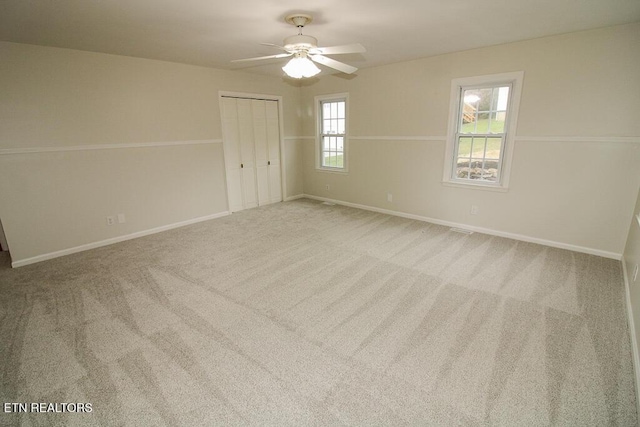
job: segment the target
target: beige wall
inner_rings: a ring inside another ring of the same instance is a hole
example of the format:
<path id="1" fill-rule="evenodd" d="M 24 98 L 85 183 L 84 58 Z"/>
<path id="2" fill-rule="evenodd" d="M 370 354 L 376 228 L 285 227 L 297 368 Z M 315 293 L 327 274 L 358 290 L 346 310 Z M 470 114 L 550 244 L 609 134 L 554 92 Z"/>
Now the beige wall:
<path id="1" fill-rule="evenodd" d="M 227 210 L 218 95 L 219 90 L 279 95 L 283 97 L 285 136 L 299 135 L 299 89 L 276 78 L 135 58 L 2 42 L 0 49 L 0 214 L 14 262 L 62 250 L 216 214 Z M 302 180 L 299 168 L 291 167 L 287 174 L 288 196 L 300 193 Z M 296 141 L 286 140 L 285 162 L 289 167 L 301 155 Z M 106 216 L 125 213 L 127 223 L 106 226 Z M 54 149 L 58 151 L 12 154 L 7 151 L 32 148 Z M 73 149 L 80 147 L 94 148 L 99 145 L 109 146 L 100 150 Z M 166 146 L 135 146 L 148 143 L 170 144 Z M 131 147 L 113 148 L 122 143 Z"/>
<path id="2" fill-rule="evenodd" d="M 303 157 L 304 141 L 298 138 L 293 137 L 285 140 L 285 154 L 286 152 L 285 164 L 287 187 L 287 195 L 285 199 L 301 195 L 304 193 L 303 182 Z"/>
<path id="3" fill-rule="evenodd" d="M 640 161 L 640 86 L 636 80 L 640 62 L 640 23 L 438 56 L 359 71 L 356 77 L 326 76 L 297 88 L 277 78 L 134 58 L 0 42 L 0 216 L 15 261 L 226 211 L 222 150 L 218 90 L 281 95 L 284 99 L 286 198 L 303 193 L 569 245 L 615 256 L 623 251 L 634 200 L 640 181 L 636 166 Z M 525 77 L 510 187 L 506 193 L 445 187 L 441 184 L 451 78 L 523 70 Z M 350 93 L 351 154 L 349 175 L 319 172 L 314 169 L 314 142 L 305 138 L 314 135 L 313 96 L 338 92 Z M 167 146 L 58 151 L 70 147 L 169 142 Z M 128 222 L 108 227 L 104 217 L 124 212 Z M 52 152 L 7 154 L 7 149 L 52 148 Z M 479 205 L 479 215 L 469 215 L 471 204 Z M 210 143 L 182 145 L 190 140 Z M 393 202 L 386 202 L 387 193 L 393 193 Z"/>
<path id="4" fill-rule="evenodd" d="M 305 140 L 303 153 L 304 171 L 304 192 L 311 195 L 401 212 L 550 242 L 615 257 L 623 252 L 634 200 L 640 181 L 637 166 L 640 162 L 640 85 L 637 78 L 640 65 L 640 23 L 503 45 L 361 70 L 355 78 L 327 77 L 302 88 L 303 136 L 314 136 L 313 100 L 315 95 L 349 92 L 350 144 L 349 174 L 318 172 L 314 167 L 315 148 L 312 139 Z M 507 72 L 525 71 L 524 82 L 509 191 L 505 193 L 447 187 L 441 184 L 447 126 L 451 80 L 455 78 Z M 470 205 L 479 206 L 479 215 L 470 215 Z M 387 202 L 387 193 L 393 193 L 393 202 Z M 405 137 L 419 137 L 416 142 Z"/>

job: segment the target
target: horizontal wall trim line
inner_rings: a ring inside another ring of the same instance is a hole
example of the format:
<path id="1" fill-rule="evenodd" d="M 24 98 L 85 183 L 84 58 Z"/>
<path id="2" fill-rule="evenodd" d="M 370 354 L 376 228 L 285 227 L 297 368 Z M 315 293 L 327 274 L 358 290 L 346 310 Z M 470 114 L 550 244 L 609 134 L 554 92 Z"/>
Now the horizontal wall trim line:
<path id="1" fill-rule="evenodd" d="M 515 141 L 532 142 L 584 142 L 607 143 L 640 143 L 640 136 L 632 137 L 612 137 L 600 136 L 596 137 L 580 136 L 516 136 Z"/>
<path id="2" fill-rule="evenodd" d="M 222 139 L 209 139 L 207 140 L 170 141 L 156 142 L 133 143 L 113 144 L 99 144 L 93 145 L 71 146 L 41 147 L 20 148 L 6 149 L 0 149 L 0 155 L 27 154 L 55 152 L 85 151 L 90 150 L 122 149 L 127 148 L 142 148 L 155 147 L 178 146 L 212 144 L 222 143 Z"/>
<path id="3" fill-rule="evenodd" d="M 522 142 L 583 142 L 606 143 L 640 143 L 640 136 L 619 137 L 612 137 L 600 136 L 596 137 L 590 136 L 516 136 L 514 140 Z M 376 140 L 399 141 L 446 141 L 447 136 L 349 136 L 348 139 L 353 140 Z M 312 136 L 298 137 L 287 137 L 284 139 L 314 140 L 316 138 Z"/>
<path id="4" fill-rule="evenodd" d="M 348 139 L 355 140 L 383 140 L 406 141 L 446 141 L 446 136 L 352 136 Z"/>
<path id="5" fill-rule="evenodd" d="M 110 245 L 124 241 L 133 239 L 185 226 L 226 216 L 230 214 L 229 210 L 218 213 L 196 218 L 175 223 L 146 230 L 95 242 L 40 255 L 33 257 L 12 261 L 11 266 L 14 268 L 52 259 L 84 251 Z"/>
<path id="6" fill-rule="evenodd" d="M 337 204 L 385 214 L 418 220 L 431 223 L 450 227 L 466 229 L 480 233 L 532 243 L 594 255 L 617 260 L 622 260 L 622 254 L 569 244 L 512 233 L 448 221 L 407 213 L 369 206 L 311 195 L 305 193 L 304 197 L 315 200 L 331 202 Z"/>
<path id="7" fill-rule="evenodd" d="M 315 140 L 315 137 L 311 136 L 285 136 L 284 139 L 287 140 Z"/>

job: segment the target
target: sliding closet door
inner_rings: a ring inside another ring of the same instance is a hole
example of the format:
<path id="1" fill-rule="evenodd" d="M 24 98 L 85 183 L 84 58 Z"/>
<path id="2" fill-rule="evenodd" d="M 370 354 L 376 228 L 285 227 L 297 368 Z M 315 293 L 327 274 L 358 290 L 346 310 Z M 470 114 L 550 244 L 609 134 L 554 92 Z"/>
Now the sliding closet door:
<path id="1" fill-rule="evenodd" d="M 279 106 L 278 101 L 270 100 L 223 97 L 221 102 L 225 159 L 225 165 L 227 173 L 227 185 L 229 196 L 229 208 L 232 212 L 267 204 L 282 201 L 281 179 Z"/>

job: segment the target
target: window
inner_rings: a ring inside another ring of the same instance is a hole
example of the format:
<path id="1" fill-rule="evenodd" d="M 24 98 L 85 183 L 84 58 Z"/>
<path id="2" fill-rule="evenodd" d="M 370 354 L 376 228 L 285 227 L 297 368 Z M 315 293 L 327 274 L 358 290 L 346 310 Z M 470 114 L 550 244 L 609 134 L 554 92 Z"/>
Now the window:
<path id="1" fill-rule="evenodd" d="M 317 126 L 318 131 L 317 148 L 317 167 L 326 170 L 341 171 L 343 172 L 347 170 L 347 152 L 346 148 L 347 130 L 347 94 L 338 94 L 336 95 L 322 96 L 316 97 L 316 105 L 318 113 Z"/>
<path id="2" fill-rule="evenodd" d="M 448 183 L 507 189 L 517 114 L 522 82 L 523 72 L 459 79 L 454 79 L 452 83 L 452 92 L 444 182 Z"/>

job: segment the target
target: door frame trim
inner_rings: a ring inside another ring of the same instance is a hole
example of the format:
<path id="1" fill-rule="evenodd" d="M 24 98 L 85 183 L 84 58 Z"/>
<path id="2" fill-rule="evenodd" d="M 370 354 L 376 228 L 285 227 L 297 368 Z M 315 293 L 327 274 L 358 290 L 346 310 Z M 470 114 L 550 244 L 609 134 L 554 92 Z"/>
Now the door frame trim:
<path id="1" fill-rule="evenodd" d="M 222 143 L 223 153 L 223 157 L 225 185 L 225 189 L 227 197 L 227 210 L 231 212 L 230 203 L 230 197 L 227 179 L 227 170 L 226 157 L 224 147 L 225 134 L 222 115 L 223 111 L 222 98 L 233 98 L 278 101 L 279 127 L 280 161 L 280 170 L 282 201 L 286 199 L 287 195 L 286 188 L 286 174 L 285 159 L 284 130 L 283 97 L 279 95 L 260 94 L 220 90 L 218 93 L 219 103 L 219 115 L 223 144 Z"/>

